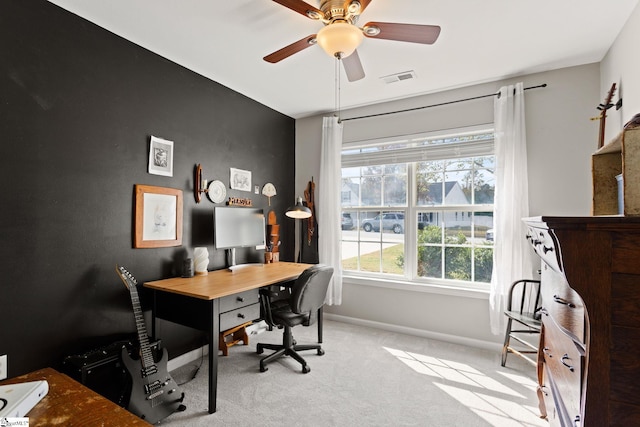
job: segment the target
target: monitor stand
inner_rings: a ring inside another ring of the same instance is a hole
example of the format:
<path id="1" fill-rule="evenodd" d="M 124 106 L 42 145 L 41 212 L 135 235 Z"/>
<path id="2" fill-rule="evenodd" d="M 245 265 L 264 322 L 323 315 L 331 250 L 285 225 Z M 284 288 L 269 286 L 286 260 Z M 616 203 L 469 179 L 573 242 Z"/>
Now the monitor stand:
<path id="1" fill-rule="evenodd" d="M 227 267 L 228 271 L 232 271 L 252 266 L 264 266 L 264 263 L 248 263 L 237 265 L 236 262 L 235 252 L 235 248 L 226 249 Z"/>
<path id="2" fill-rule="evenodd" d="M 231 249 L 226 249 L 226 259 L 228 268 L 231 269 L 235 266 L 236 266 L 236 249 L 234 248 L 229 248 Z"/>

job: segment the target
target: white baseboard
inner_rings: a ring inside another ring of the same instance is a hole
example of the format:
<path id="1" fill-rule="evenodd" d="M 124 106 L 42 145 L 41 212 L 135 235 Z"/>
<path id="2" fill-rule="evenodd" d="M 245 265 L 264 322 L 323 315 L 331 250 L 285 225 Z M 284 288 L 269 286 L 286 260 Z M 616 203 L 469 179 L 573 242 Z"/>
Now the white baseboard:
<path id="1" fill-rule="evenodd" d="M 195 349 L 174 358 L 169 360 L 167 364 L 167 371 L 171 372 L 176 369 L 186 365 L 191 362 L 199 360 L 204 355 L 208 355 L 208 344 L 203 346 Z"/>
<path id="2" fill-rule="evenodd" d="M 324 318 L 330 320 L 351 324 L 375 328 L 383 330 L 432 339 L 493 351 L 501 351 L 502 344 L 453 335 L 446 334 L 402 326 L 361 319 L 328 313 L 324 313 Z M 168 361 L 167 370 L 170 372 L 199 359 L 204 355 L 208 355 L 208 345 L 203 346 L 176 357 Z"/>
<path id="3" fill-rule="evenodd" d="M 370 327 L 388 331 L 400 333 L 448 342 L 493 351 L 501 351 L 503 344 L 453 335 L 396 325 L 367 320 L 328 313 L 324 313 L 324 318 L 330 320 L 362 326 Z"/>

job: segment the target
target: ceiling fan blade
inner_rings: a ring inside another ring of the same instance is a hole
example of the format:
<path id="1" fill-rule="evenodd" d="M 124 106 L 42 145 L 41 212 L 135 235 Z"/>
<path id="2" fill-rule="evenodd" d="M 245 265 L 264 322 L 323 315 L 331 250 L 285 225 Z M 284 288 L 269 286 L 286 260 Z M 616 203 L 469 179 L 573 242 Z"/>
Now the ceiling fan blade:
<path id="1" fill-rule="evenodd" d="M 376 22 L 368 22 L 363 28 L 364 35 L 371 38 L 375 38 L 427 44 L 433 44 L 437 39 L 441 30 L 440 26 L 427 25 L 407 24 Z M 378 33 L 376 29 L 380 30 Z"/>
<path id="2" fill-rule="evenodd" d="M 268 62 L 272 63 L 276 63 L 282 60 L 287 58 L 292 55 L 309 47 L 316 44 L 316 36 L 317 35 L 313 34 L 297 41 L 283 48 L 264 57 L 263 59 Z"/>
<path id="3" fill-rule="evenodd" d="M 301 0 L 272 0 L 281 5 L 301 14 L 311 19 L 319 19 L 324 17 L 324 13 L 320 10 L 316 8 Z"/>
<path id="4" fill-rule="evenodd" d="M 357 50 L 350 55 L 346 57 L 341 60 L 348 79 L 351 82 L 359 80 L 365 77 L 364 70 L 358 54 Z"/>
<path id="5" fill-rule="evenodd" d="M 358 14 L 360 14 L 364 11 L 371 1 L 372 0 L 346 0 L 343 6 L 344 10 L 348 10 L 350 5 L 353 3 L 357 3 L 356 2 L 360 4 L 360 8 L 359 9 Z"/>

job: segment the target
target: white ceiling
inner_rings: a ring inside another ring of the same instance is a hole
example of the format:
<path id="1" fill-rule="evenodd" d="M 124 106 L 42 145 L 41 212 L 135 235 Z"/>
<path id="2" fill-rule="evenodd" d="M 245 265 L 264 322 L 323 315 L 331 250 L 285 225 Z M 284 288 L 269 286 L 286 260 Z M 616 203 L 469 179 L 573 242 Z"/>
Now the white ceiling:
<path id="1" fill-rule="evenodd" d="M 366 73 L 366 78 L 349 84 L 341 67 L 341 109 L 366 105 L 537 72 L 600 61 L 640 0 L 394 0 L 373 0 L 360 18 L 359 25 L 373 21 L 436 25 L 443 27 L 440 36 L 434 46 L 366 38 L 358 51 Z M 306 36 L 316 33 L 323 25 L 269 0 L 48 0 L 135 43 L 291 117 L 298 118 L 335 110 L 335 60 L 314 45 L 276 64 L 263 61 L 264 56 Z M 379 77 L 414 70 L 416 78 L 385 85 Z M 317 0 L 307 2 L 317 7 Z"/>

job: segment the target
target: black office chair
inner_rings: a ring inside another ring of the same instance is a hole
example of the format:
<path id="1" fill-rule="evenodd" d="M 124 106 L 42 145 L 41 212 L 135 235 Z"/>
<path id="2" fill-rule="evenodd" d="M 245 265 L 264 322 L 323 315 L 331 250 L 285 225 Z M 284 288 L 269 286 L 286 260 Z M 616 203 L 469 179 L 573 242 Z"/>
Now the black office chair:
<path id="1" fill-rule="evenodd" d="M 505 314 L 508 318 L 502 354 L 501 364 L 504 368 L 509 353 L 515 354 L 521 357 L 535 366 L 538 361 L 526 356 L 528 354 L 537 354 L 538 350 L 538 346 L 518 335 L 520 334 L 531 335 L 540 334 L 542 324 L 540 311 L 541 307 L 540 288 L 540 280 L 518 280 L 512 284 L 509 292 Z M 511 345 L 511 339 L 516 340 L 520 344 L 517 348 Z M 521 328 L 523 326 L 527 329 L 513 329 L 514 326 Z M 517 325 L 512 324 L 515 321 Z"/>
<path id="2" fill-rule="evenodd" d="M 297 351 L 316 350 L 318 355 L 325 354 L 320 344 L 302 345 L 296 343 L 292 334 L 292 327 L 299 325 L 309 326 L 316 323 L 319 309 L 323 306 L 329 283 L 333 274 L 333 268 L 322 265 L 316 265 L 305 270 L 293 284 L 289 291 L 290 295 L 286 300 L 280 299 L 278 293 L 268 289 L 260 289 L 264 319 L 270 327 L 284 328 L 282 345 L 257 343 L 257 353 L 262 354 L 265 348 L 276 351 L 260 360 L 260 372 L 268 371 L 266 364 L 283 355 L 290 356 L 302 364 L 302 373 L 308 373 L 310 369 L 305 360 L 299 355 Z M 276 302 L 272 305 L 272 299 Z"/>

